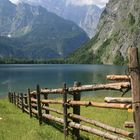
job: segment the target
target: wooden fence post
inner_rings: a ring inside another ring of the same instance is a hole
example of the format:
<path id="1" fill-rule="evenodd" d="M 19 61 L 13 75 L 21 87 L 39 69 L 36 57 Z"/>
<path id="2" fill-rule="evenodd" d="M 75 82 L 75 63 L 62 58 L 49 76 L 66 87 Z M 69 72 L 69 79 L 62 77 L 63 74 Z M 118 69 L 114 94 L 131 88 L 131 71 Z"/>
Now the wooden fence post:
<path id="1" fill-rule="evenodd" d="M 19 94 L 21 95 L 21 107 L 23 114 L 24 112 L 24 102 L 23 93 Z"/>
<path id="2" fill-rule="evenodd" d="M 64 123 L 64 128 L 63 126 L 64 132 L 64 138 L 65 140 L 68 134 L 68 120 L 67 116 L 68 118 L 67 113 L 67 94 L 66 83 L 64 83 L 63 90 L 63 109 Z"/>
<path id="3" fill-rule="evenodd" d="M 32 98 L 37 99 L 37 94 L 32 94 L 31 97 L 34 97 Z M 37 106 L 32 106 L 33 109 L 37 110 Z M 32 105 L 32 102 L 31 103 Z M 37 103 L 36 102 L 36 104 L 37 104 Z"/>
<path id="4" fill-rule="evenodd" d="M 15 94 L 15 104 L 17 107 L 17 102 L 18 98 L 17 95 L 19 94 Z"/>
<path id="5" fill-rule="evenodd" d="M 12 102 L 14 105 L 14 93 L 12 93 Z"/>
<path id="6" fill-rule="evenodd" d="M 15 92 L 15 105 L 17 105 L 17 94 Z"/>
<path id="7" fill-rule="evenodd" d="M 44 99 L 47 100 L 48 98 L 48 94 L 44 94 Z M 49 114 L 49 110 L 45 110 L 45 113 L 48 114 Z M 49 104 L 45 104 L 46 107 L 49 107 Z"/>
<path id="8" fill-rule="evenodd" d="M 128 54 L 130 55 L 128 55 L 129 61 L 129 67 L 131 79 L 132 96 L 133 111 L 134 115 L 134 126 L 135 130 L 134 139 L 136 140 L 140 140 L 140 70 L 139 63 L 138 52 L 138 48 L 134 47 L 130 47 L 132 48 L 129 48 Z"/>
<path id="9" fill-rule="evenodd" d="M 12 93 L 12 102 L 14 105 L 14 93 Z"/>
<path id="10" fill-rule="evenodd" d="M 9 91 L 8 96 L 9 101 L 11 104 L 11 93 Z"/>
<path id="11" fill-rule="evenodd" d="M 38 84 L 37 87 L 37 95 L 36 93 L 37 97 L 36 95 L 37 99 L 37 105 L 38 115 L 39 123 L 41 126 L 42 122 L 42 112 L 40 98 L 40 88 Z"/>
<path id="12" fill-rule="evenodd" d="M 28 106 L 30 118 L 32 117 L 32 112 L 31 99 L 30 89 L 28 89 Z"/>
<path id="13" fill-rule="evenodd" d="M 14 93 L 12 93 L 12 103 L 14 103 Z"/>
<path id="14" fill-rule="evenodd" d="M 24 99 L 26 106 L 28 103 L 27 98 L 27 94 L 24 94 Z"/>
<path id="15" fill-rule="evenodd" d="M 19 92 L 17 95 L 17 107 L 19 107 Z"/>
<path id="16" fill-rule="evenodd" d="M 16 95 L 14 91 L 13 98 L 14 103 L 16 106 Z"/>
<path id="17" fill-rule="evenodd" d="M 11 103 L 13 103 L 13 93 L 11 93 Z"/>
<path id="18" fill-rule="evenodd" d="M 73 100 L 76 101 L 80 101 L 81 97 L 81 96 L 80 92 L 75 92 L 73 95 Z M 80 115 L 80 106 L 75 106 L 74 104 L 73 109 L 73 114 Z M 73 128 L 73 133 L 77 138 L 78 140 L 80 137 L 80 130 L 75 128 Z M 82 85 L 81 84 L 80 82 L 74 82 L 74 87 L 78 87 Z M 80 123 L 80 120 L 76 119 L 73 119 L 73 122 L 78 123 Z"/>
<path id="19" fill-rule="evenodd" d="M 18 95 L 19 94 L 16 94 L 15 97 L 15 104 L 17 107 Z"/>

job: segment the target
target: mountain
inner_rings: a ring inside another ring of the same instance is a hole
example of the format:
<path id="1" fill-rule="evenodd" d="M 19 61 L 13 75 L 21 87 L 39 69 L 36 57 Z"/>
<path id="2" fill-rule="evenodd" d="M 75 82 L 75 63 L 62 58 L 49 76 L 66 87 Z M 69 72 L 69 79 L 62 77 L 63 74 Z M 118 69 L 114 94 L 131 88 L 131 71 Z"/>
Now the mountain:
<path id="1" fill-rule="evenodd" d="M 19 58 L 22 57 L 24 57 L 24 55 L 20 48 L 14 46 L 20 43 L 18 42 L 14 39 L 12 39 L 5 37 L 0 37 L 0 58 L 9 57 L 15 56 Z"/>
<path id="2" fill-rule="evenodd" d="M 10 31 L 12 19 L 14 18 L 16 10 L 15 5 L 10 2 L 7 0 L 0 0 L 0 35 L 4 35 L 8 32 Z"/>
<path id="3" fill-rule="evenodd" d="M 127 0 L 124 1 L 120 0 L 110 0 L 101 16 L 101 18 L 99 22 L 98 29 L 97 33 L 94 38 L 81 48 L 77 50 L 73 55 L 72 53 L 70 60 L 74 63 L 94 63 L 115 64 L 122 64 L 120 65 L 126 64 L 127 60 L 127 53 L 128 47 L 134 46 L 140 48 L 140 8 L 139 10 L 140 5 L 140 1 L 138 0 L 133 1 Z"/>
<path id="4" fill-rule="evenodd" d="M 67 19 L 73 21 L 87 33 L 90 38 L 91 38 L 95 35 L 98 22 L 99 22 L 99 19 L 102 12 L 102 9 L 101 9 L 95 5 L 74 5 L 66 3 L 66 1 L 63 1 L 63 4 L 56 4 L 58 3 L 57 0 L 53 0 L 53 3 L 51 0 L 51 4 L 49 3 L 45 3 L 45 7 L 50 11 L 53 12 L 62 17 L 65 19 Z M 61 3 L 61 1 L 59 2 L 60 3 Z"/>
<path id="5" fill-rule="evenodd" d="M 74 22 L 86 32 L 91 39 L 94 35 L 95 35 L 100 16 L 103 10 L 104 9 L 97 7 L 99 6 L 93 5 L 77 5 L 72 3 L 68 0 L 19 0 L 19 2 L 24 2 L 29 3 L 33 5 L 40 5 L 44 7 L 49 11 L 52 12 L 65 19 L 70 20 Z"/>
<path id="6" fill-rule="evenodd" d="M 12 4 L 10 1 L 6 0 L 0 0 L 0 33 L 1 37 L 5 37 L 4 40 L 5 44 L 1 45 L 0 48 L 1 48 L 6 45 L 10 52 L 11 50 L 10 46 L 12 46 L 12 51 L 16 52 L 17 49 L 21 51 L 21 56 L 30 58 L 39 59 L 44 58 L 42 59 L 53 58 L 66 57 L 82 44 L 89 40 L 89 39 L 85 32 L 80 28 L 73 22 L 71 21 L 65 20 L 61 18 L 55 14 L 49 12 L 44 8 L 40 6 L 32 6 L 26 3 L 20 3 L 17 5 Z M 0 53 L 1 57 L 6 55 L 1 52 Z M 12 42 L 9 46 L 7 42 Z M 15 58 L 18 55 L 14 55 Z M 1 39 L 0 37 L 0 42 L 3 38 Z M 11 56 L 12 54 L 9 53 Z"/>

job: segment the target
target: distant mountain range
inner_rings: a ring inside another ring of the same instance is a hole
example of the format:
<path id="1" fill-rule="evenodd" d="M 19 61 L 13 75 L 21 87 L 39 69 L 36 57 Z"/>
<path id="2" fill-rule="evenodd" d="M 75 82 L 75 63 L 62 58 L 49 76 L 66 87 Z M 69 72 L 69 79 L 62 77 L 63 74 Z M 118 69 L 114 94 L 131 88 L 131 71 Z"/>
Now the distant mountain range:
<path id="1" fill-rule="evenodd" d="M 38 59 L 42 59 L 55 58 L 66 57 L 76 49 L 80 47 L 83 43 L 87 42 L 89 39 L 85 32 L 73 22 L 68 20 L 65 20 L 57 15 L 47 11 L 46 9 L 40 6 L 32 6 L 26 3 L 20 3 L 17 5 L 11 3 L 10 1 L 6 0 L 0 0 L 0 56 L 3 57 L 22 57 Z"/>
<path id="2" fill-rule="evenodd" d="M 71 1 L 67 0 L 17 0 L 20 2 L 24 2 L 28 3 L 32 5 L 40 5 L 44 7 L 49 11 L 56 14 L 57 15 L 66 19 L 70 20 L 74 22 L 86 32 L 91 39 L 94 35 L 95 35 L 100 16 L 104 8 L 99 8 L 98 6 L 94 5 L 76 5 L 69 2 Z"/>

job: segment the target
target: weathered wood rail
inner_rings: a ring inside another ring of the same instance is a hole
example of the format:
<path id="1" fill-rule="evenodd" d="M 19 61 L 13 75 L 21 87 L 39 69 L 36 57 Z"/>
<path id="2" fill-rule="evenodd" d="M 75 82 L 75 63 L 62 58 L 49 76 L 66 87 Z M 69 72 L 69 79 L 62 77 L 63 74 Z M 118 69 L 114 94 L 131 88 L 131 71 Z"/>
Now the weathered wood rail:
<path id="1" fill-rule="evenodd" d="M 36 96 L 36 97 L 30 93 L 29 89 L 28 92 L 28 96 L 24 96 L 23 94 L 18 95 L 11 93 L 9 93 L 9 98 L 10 102 L 11 102 L 18 106 L 22 111 L 28 113 L 32 118 L 35 114 L 39 120 L 39 123 L 41 126 L 43 118 L 54 121 L 61 124 L 65 125 L 64 130 L 65 136 L 69 135 L 68 134 L 68 127 L 69 127 L 73 128 L 74 133 L 76 133 L 76 134 L 77 139 L 79 135 L 79 130 L 81 130 L 100 136 L 104 138 L 114 140 L 118 139 L 121 140 L 125 140 L 125 138 L 123 137 L 133 138 L 133 132 L 129 132 L 125 130 L 119 129 L 121 128 L 116 128 L 108 125 L 86 117 L 80 115 L 79 111 L 80 111 L 80 106 L 86 106 L 106 108 L 121 109 L 125 109 L 132 108 L 132 105 L 127 103 L 125 105 L 124 103 L 118 104 L 102 103 L 93 102 L 85 101 L 76 101 L 64 100 L 65 98 L 62 100 L 51 100 L 41 99 Z M 61 104 L 63 108 L 63 110 L 47 107 L 46 104 L 53 104 Z M 103 129 L 104 131 L 99 130 L 88 126 L 82 125 L 81 126 L 80 121 L 86 122 L 87 124 L 91 124 L 98 127 Z M 71 105 L 73 108 L 75 107 L 79 107 L 79 110 L 75 109 L 74 111 L 74 115 L 73 113 L 68 113 L 67 111 L 67 107 Z M 63 116 L 65 117 L 63 118 L 61 118 L 53 116 L 52 115 L 48 113 L 50 112 L 54 112 Z M 116 136 L 111 133 L 118 134 Z M 68 122 L 68 119 L 70 119 L 72 120 Z M 110 132 L 112 133 L 104 132 L 107 131 L 106 130 Z M 75 132 L 75 129 L 78 130 L 77 132 Z M 44 111 L 48 111 L 49 112 L 47 113 Z M 37 85 L 37 90 L 39 89 Z M 28 100 L 28 103 L 25 102 Z M 39 95 L 37 91 L 37 93 Z"/>
<path id="2" fill-rule="evenodd" d="M 73 87 L 68 87 L 64 82 L 63 88 L 53 89 L 41 89 L 38 84 L 35 91 L 28 90 L 27 94 L 23 94 L 9 93 L 8 96 L 10 102 L 16 105 L 24 112 L 28 113 L 30 117 L 36 116 L 39 121 L 40 126 L 44 119 L 53 121 L 62 125 L 63 125 L 64 138 L 66 139 L 67 135 L 68 135 L 69 127 L 73 129 L 73 133 L 79 140 L 80 136 L 80 130 L 85 131 L 92 134 L 103 137 L 103 138 L 113 140 L 122 140 L 131 139 L 140 140 L 140 79 L 139 66 L 139 62 L 134 59 L 138 59 L 137 48 L 130 48 L 129 51 L 130 55 L 129 60 L 129 66 L 130 74 L 129 76 L 125 75 L 111 75 L 107 76 L 108 81 L 109 80 L 117 81 L 113 83 L 104 84 L 82 85 L 78 82 L 75 82 Z M 134 122 L 128 122 L 124 125 L 127 127 L 134 127 L 134 131 L 132 132 L 120 129 L 92 119 L 85 117 L 80 115 L 80 106 L 93 107 L 99 108 L 120 109 L 126 110 L 131 109 L 134 114 Z M 92 91 L 94 90 L 116 90 L 121 91 L 126 90 L 124 91 L 132 90 L 132 97 L 130 98 L 118 97 L 120 98 L 110 97 L 105 97 L 105 103 L 90 101 L 81 101 L 81 93 L 85 91 Z M 53 100 L 48 98 L 48 94 L 62 94 L 62 100 Z M 51 104 L 58 104 L 62 106 L 62 110 L 56 109 L 49 106 Z M 50 114 L 51 111 L 60 115 L 60 117 L 56 117 Z M 90 125 L 90 126 L 81 124 L 80 125 L 80 120 Z M 72 107 L 73 111 L 71 113 L 67 110 Z M 92 125 L 102 129 L 100 130 L 96 128 L 91 126 Z M 68 93 L 71 98 L 68 98 Z"/>
<path id="3" fill-rule="evenodd" d="M 86 85 L 75 87 L 69 87 L 67 90 L 68 92 L 72 94 L 76 92 L 92 91 L 101 90 L 106 90 L 104 89 L 109 90 L 117 90 L 119 91 L 123 89 L 129 89 L 130 87 L 130 82 L 119 82 L 117 83 L 101 84 L 90 85 Z M 60 89 L 41 89 L 41 94 L 63 94 L 64 91 L 63 88 L 58 88 Z M 33 91 L 30 93 L 36 95 L 36 92 L 38 91 Z"/>

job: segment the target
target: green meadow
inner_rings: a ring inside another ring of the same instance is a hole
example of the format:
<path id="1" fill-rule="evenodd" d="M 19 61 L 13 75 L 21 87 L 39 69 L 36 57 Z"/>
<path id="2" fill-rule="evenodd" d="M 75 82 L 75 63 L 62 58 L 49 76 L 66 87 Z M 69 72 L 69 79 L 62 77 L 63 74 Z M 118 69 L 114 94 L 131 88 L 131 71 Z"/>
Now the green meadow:
<path id="1" fill-rule="evenodd" d="M 11 103 L 6 99 L 0 99 L 0 140 L 63 140 L 64 138 L 63 132 L 63 128 L 61 125 L 54 123 L 56 122 L 47 121 L 45 122 L 40 126 L 37 119 L 35 117 L 31 118 L 30 118 L 28 114 L 24 113 L 18 108 L 13 104 Z M 107 124 L 115 127 L 125 129 L 125 130 L 132 131 L 131 129 L 127 129 L 123 126 L 125 121 L 131 121 L 132 119 L 132 113 L 130 113 L 126 110 L 109 109 L 105 109 L 90 107 L 81 107 L 81 115 L 90 118 Z M 104 140 L 104 138 L 99 137 L 95 135 L 87 133 L 87 132 L 80 131 L 81 138 L 79 139 L 84 140 Z M 97 97 L 83 97 L 82 100 L 86 100 L 101 101 L 104 99 Z M 72 136 L 72 135 L 70 130 L 69 135 L 67 139 L 68 140 L 76 139 Z M 56 105 L 51 105 L 51 107 L 60 109 L 63 107 Z M 85 123 L 81 122 L 81 124 L 91 126 Z M 99 128 L 93 126 L 92 127 L 102 130 L 103 129 Z M 57 116 L 59 116 L 54 113 L 50 113 Z M 69 109 L 69 113 L 73 110 Z M 102 131 L 106 132 L 105 130 Z"/>

